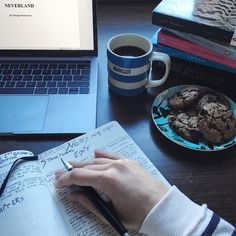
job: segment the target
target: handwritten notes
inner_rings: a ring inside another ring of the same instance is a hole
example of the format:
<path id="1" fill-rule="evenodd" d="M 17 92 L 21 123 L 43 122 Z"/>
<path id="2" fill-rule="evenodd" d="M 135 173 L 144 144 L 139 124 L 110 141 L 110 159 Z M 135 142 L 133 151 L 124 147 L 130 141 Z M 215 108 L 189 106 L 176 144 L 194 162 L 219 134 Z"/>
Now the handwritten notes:
<path id="1" fill-rule="evenodd" d="M 64 222 L 62 220 L 56 205 L 48 189 L 47 184 L 39 166 L 37 161 L 31 162 L 23 162 L 19 164 L 11 174 L 6 187 L 0 199 L 0 220 L 1 236 L 16 236 L 20 235 L 29 236 L 33 235 L 36 236 L 42 235 L 41 231 L 42 227 L 46 230 L 44 235 L 58 235 L 63 236 L 62 232 L 68 232 L 64 228 L 57 225 L 59 221 L 63 226 Z M 19 158 L 25 156 L 33 156 L 32 152 L 20 150 L 18 151 L 8 152 L 0 156 L 0 183 L 2 183 L 14 161 Z M 45 213 L 48 216 L 45 218 Z M 48 212 L 45 212 L 46 208 Z M 32 223 L 29 225 L 29 221 Z"/>
<path id="2" fill-rule="evenodd" d="M 80 161 L 94 159 L 94 149 L 101 149 L 119 154 L 125 158 L 129 158 L 137 161 L 148 171 L 158 178 L 161 178 L 168 186 L 168 183 L 146 156 L 117 122 L 111 122 L 89 133 L 69 141 L 59 146 L 49 150 L 39 155 L 39 161 L 21 163 L 14 171 L 10 177 L 7 187 L 0 199 L 0 222 L 1 236 L 16 236 L 20 235 L 29 236 L 41 236 L 43 231 L 44 236 L 51 236 L 55 235 L 60 236 L 70 235 L 91 236 L 100 236 L 117 235 L 111 227 L 102 223 L 98 218 L 78 204 L 72 203 L 67 200 L 67 195 L 71 188 L 60 190 L 55 190 L 54 183 L 54 174 L 57 169 L 64 169 L 60 158 L 67 160 Z M 0 181 L 2 182 L 10 168 L 11 164 L 19 157 L 33 155 L 31 152 L 20 150 L 0 155 Z M 130 235 L 140 235 L 134 232 Z M 14 227 L 11 226 L 14 221 Z M 30 226 L 28 223 L 30 219 Z"/>
<path id="3" fill-rule="evenodd" d="M 18 158 L 26 156 L 32 156 L 33 154 L 33 153 L 28 151 L 22 150 L 15 150 L 17 151 L 13 151 L 5 153 L 1 155 L 0 156 L 0 170 L 1 170 L 5 167 L 9 166 L 10 165 Z"/>
<path id="4" fill-rule="evenodd" d="M 6 200 L 5 203 L 1 203 L 0 206 L 0 214 L 4 212 L 17 204 L 18 204 L 24 201 L 24 197 L 23 195 L 19 195 L 18 197 L 9 198 L 7 202 Z"/>
<path id="5" fill-rule="evenodd" d="M 94 149 L 101 149 L 119 154 L 126 158 L 136 160 L 146 169 L 154 175 L 166 181 L 155 167 L 129 136 L 121 127 L 117 122 L 111 122 L 89 133 L 74 139 L 62 145 L 45 152 L 39 155 L 39 163 L 57 203 L 63 217 L 67 225 L 71 235 L 79 235 L 83 236 L 90 235 L 117 235 L 110 226 L 101 224 L 95 216 L 87 211 L 79 205 L 68 202 L 66 194 L 69 190 L 60 191 L 56 192 L 53 185 L 54 181 L 54 171 L 58 169 L 64 169 L 60 159 L 78 161 L 88 160 L 94 158 Z"/>
<path id="6" fill-rule="evenodd" d="M 99 141 L 100 143 L 104 136 L 105 137 L 112 134 L 114 127 L 114 123 L 109 123 L 109 125 L 102 127 L 99 129 L 92 132 L 71 140 L 59 146 L 49 150 L 41 154 L 40 153 L 39 162 L 42 169 L 48 169 L 47 165 L 49 165 L 56 160 L 60 160 L 62 158 L 66 159 L 70 158 L 74 160 L 80 161 L 84 159 L 88 159 L 89 154 L 94 151 L 94 149 L 98 143 Z M 61 164 L 61 163 L 62 162 L 58 163 L 57 168 L 60 168 Z"/>

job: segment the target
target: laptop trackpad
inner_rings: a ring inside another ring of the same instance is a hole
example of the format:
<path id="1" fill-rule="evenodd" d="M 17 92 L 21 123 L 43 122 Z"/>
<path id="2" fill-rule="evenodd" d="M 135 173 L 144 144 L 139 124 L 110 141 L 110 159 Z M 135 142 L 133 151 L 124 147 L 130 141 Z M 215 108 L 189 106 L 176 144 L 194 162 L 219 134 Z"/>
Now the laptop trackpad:
<path id="1" fill-rule="evenodd" d="M 0 96 L 0 108 L 1 112 L 0 119 L 0 133 L 28 132 L 39 131 L 43 129 L 44 122 L 48 104 L 49 98 L 48 96 L 14 96 Z"/>

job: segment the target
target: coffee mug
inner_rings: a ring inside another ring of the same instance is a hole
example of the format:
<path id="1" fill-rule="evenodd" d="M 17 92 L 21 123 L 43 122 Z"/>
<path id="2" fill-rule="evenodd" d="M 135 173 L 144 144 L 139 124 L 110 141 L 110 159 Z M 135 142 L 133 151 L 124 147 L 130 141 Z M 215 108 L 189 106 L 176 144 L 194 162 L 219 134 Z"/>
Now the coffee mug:
<path id="1" fill-rule="evenodd" d="M 170 69 L 170 58 L 167 54 L 158 52 L 153 52 L 153 46 L 150 40 L 143 36 L 136 34 L 120 34 L 110 39 L 107 46 L 108 70 L 108 81 L 110 90 L 117 94 L 125 96 L 132 96 L 140 94 L 146 91 L 147 88 L 160 86 L 165 82 L 168 76 Z M 165 73 L 163 77 L 159 80 L 153 80 L 151 75 L 152 65 L 152 61 L 162 61 L 165 65 Z"/>

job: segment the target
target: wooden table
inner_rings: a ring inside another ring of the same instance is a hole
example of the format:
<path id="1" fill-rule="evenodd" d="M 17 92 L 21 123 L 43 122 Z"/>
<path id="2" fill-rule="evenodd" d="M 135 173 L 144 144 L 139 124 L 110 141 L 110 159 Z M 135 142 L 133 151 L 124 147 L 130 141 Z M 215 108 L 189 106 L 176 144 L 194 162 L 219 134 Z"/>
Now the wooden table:
<path id="1" fill-rule="evenodd" d="M 107 80 L 106 55 L 106 46 L 108 39 L 117 34 L 129 32 L 141 34 L 149 38 L 153 35 L 157 28 L 151 24 L 151 13 L 156 3 L 151 3 L 127 4 L 107 4 L 98 6 L 98 29 L 99 51 L 99 71 L 97 119 L 97 127 L 112 120 L 117 120 L 162 173 L 170 183 L 175 185 L 186 194 L 194 201 L 200 204 L 207 203 L 209 207 L 232 224 L 236 225 L 236 147 L 224 151 L 207 153 L 199 152 L 188 150 L 178 146 L 165 138 L 156 128 L 153 124 L 151 117 L 151 107 L 154 99 L 158 93 L 168 87 L 168 84 L 157 89 L 148 90 L 148 93 L 138 96 L 129 98 L 117 96 L 109 92 Z M 31 137 L 11 138 L 12 139 L 0 138 L 0 153 L 17 149 L 22 149 L 31 150 L 36 154 L 40 153 L 46 150 L 69 140 L 70 136 L 62 137 Z M 175 78 L 168 78 L 169 81 Z"/>

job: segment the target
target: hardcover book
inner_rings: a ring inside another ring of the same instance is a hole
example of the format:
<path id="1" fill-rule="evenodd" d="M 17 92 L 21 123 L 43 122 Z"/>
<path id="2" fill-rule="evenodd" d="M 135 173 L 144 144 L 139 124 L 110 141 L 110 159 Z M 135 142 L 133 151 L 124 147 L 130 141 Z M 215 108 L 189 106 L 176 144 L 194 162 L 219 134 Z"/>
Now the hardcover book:
<path id="1" fill-rule="evenodd" d="M 96 235 L 97 236 L 113 236 L 118 235 L 110 225 L 104 223 L 93 214 L 78 204 L 69 202 L 66 196 L 70 189 L 56 190 L 54 186 L 54 174 L 56 170 L 64 168 L 60 158 L 64 160 L 81 161 L 88 160 L 94 158 L 94 149 L 101 149 L 112 152 L 137 161 L 150 173 L 168 185 L 170 185 L 166 180 L 120 125 L 116 121 L 112 121 L 88 133 L 71 140 L 63 144 L 38 155 L 38 160 L 34 161 L 20 163 L 11 174 L 4 191 L 0 198 L 0 222 L 1 236 L 80 236 Z M 0 155 L 0 183 L 2 183 L 14 161 L 25 156 L 33 156 L 33 152 L 22 150 L 17 150 Z M 130 235 L 141 235 L 136 232 L 130 232 Z"/>
<path id="2" fill-rule="evenodd" d="M 192 0 L 164 0 L 153 10 L 152 19 L 152 23 L 162 27 L 168 28 L 197 35 L 213 40 L 231 45 L 236 46 L 236 22 L 231 19 L 235 19 L 236 13 L 236 5 L 235 1 L 225 0 L 223 5 L 219 0 L 214 1 Z"/>
<path id="3" fill-rule="evenodd" d="M 154 51 L 158 51 L 166 53 L 170 56 L 171 60 L 171 69 L 169 77 L 170 77 L 168 84 L 169 87 L 178 85 L 183 84 L 195 84 L 213 88 L 229 96 L 234 100 L 236 100 L 236 96 L 235 89 L 231 89 L 236 87 L 236 71 L 235 69 L 228 71 L 229 67 L 227 67 L 221 64 L 212 62 L 212 61 L 202 58 L 192 54 L 186 53 L 180 50 L 175 49 L 167 46 L 162 45 L 157 42 L 157 33 L 152 36 L 152 42 L 154 47 Z M 163 62 L 158 61 L 153 63 L 153 72 L 157 79 L 161 78 L 164 74 L 165 70 L 165 66 Z"/>
<path id="4" fill-rule="evenodd" d="M 190 53 L 171 47 L 161 44 L 158 41 L 158 35 L 159 31 L 157 31 L 152 38 L 152 42 L 154 46 L 154 49 L 157 51 L 165 53 L 172 57 L 182 59 L 186 61 L 195 62 L 193 63 L 199 64 L 219 70 L 229 72 L 235 76 L 236 72 L 236 69 L 225 65 L 221 63 L 218 63 L 203 57 Z"/>
<path id="5" fill-rule="evenodd" d="M 187 53 L 191 53 L 197 56 L 199 56 L 217 63 L 221 63 L 221 64 L 234 68 L 236 71 L 236 61 L 230 59 L 212 51 L 197 44 L 180 37 L 176 36 L 176 35 L 166 31 L 162 28 L 158 33 L 158 42 L 163 45 L 164 45 L 183 51 Z"/>
<path id="6" fill-rule="evenodd" d="M 166 28 L 167 31 L 172 33 L 184 39 L 192 42 L 210 50 L 223 56 L 226 58 L 232 59 L 232 60 L 236 61 L 236 47 L 218 43 L 207 39 L 196 35 L 191 34 L 178 31 L 169 29 Z"/>

